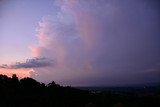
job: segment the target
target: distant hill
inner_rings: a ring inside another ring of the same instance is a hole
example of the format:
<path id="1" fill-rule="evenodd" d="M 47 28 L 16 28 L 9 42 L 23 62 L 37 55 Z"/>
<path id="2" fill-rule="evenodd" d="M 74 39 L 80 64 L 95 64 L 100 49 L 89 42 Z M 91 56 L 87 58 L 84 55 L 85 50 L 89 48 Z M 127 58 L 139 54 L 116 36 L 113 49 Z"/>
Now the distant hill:
<path id="1" fill-rule="evenodd" d="M 12 78 L 8 77 L 5 75 L 0 75 L 0 107 L 160 107 L 160 91 L 157 91 L 155 95 L 155 93 L 151 94 L 147 92 L 143 92 L 146 90 L 140 90 L 138 93 L 134 90 L 133 90 L 126 94 L 123 94 L 129 89 L 121 89 L 125 91 L 117 91 L 112 89 L 105 92 L 105 93 L 101 92 L 99 93 L 91 91 L 83 90 L 70 87 L 64 87 L 57 84 L 54 81 L 46 85 L 46 84 L 38 82 L 35 80 L 31 78 L 23 78 L 19 80 L 17 76 L 13 74 Z"/>

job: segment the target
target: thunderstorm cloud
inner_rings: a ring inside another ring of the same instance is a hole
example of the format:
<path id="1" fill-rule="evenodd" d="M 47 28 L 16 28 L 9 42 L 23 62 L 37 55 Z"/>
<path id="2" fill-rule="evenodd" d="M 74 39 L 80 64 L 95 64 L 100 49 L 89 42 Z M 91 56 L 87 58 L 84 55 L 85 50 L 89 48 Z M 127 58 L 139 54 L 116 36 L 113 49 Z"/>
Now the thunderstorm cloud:
<path id="1" fill-rule="evenodd" d="M 126 84 L 151 82 L 155 82 L 160 81 L 159 79 L 160 75 L 159 70 L 153 71 L 156 73 L 147 72 L 143 72 L 155 68 L 157 69 L 157 65 L 160 61 L 159 54 L 160 54 L 159 35 L 160 22 L 159 20 L 160 16 L 159 12 L 158 1 L 154 0 L 154 2 L 149 0 L 121 0 L 123 1 L 115 0 L 55 0 L 54 5 L 58 8 L 56 12 L 47 16 L 44 16 L 40 22 L 36 30 L 37 33 L 36 36 L 39 42 L 39 46 L 35 47 L 31 47 L 32 54 L 36 57 L 43 57 L 48 56 L 56 60 L 56 66 L 50 66 L 45 69 L 39 68 L 34 69 L 34 72 L 31 72 L 31 77 L 44 82 L 54 80 L 58 82 L 63 84 L 82 85 L 97 85 Z"/>

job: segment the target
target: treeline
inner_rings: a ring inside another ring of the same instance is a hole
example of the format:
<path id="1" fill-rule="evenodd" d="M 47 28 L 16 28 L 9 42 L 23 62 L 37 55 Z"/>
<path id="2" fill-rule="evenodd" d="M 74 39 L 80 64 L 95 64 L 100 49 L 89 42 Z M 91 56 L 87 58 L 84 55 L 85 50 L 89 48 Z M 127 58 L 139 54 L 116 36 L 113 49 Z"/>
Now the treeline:
<path id="1" fill-rule="evenodd" d="M 35 80 L 31 78 L 24 78 L 19 80 L 17 76 L 13 75 L 11 78 L 6 76 L 7 75 L 0 75 L 0 107 L 160 107 L 160 95 L 148 96 L 127 95 L 118 94 L 110 93 L 94 93 L 89 91 L 85 91 L 77 89 L 70 87 L 64 87 L 57 84 L 54 81 L 46 85 L 43 83 L 38 82 Z"/>

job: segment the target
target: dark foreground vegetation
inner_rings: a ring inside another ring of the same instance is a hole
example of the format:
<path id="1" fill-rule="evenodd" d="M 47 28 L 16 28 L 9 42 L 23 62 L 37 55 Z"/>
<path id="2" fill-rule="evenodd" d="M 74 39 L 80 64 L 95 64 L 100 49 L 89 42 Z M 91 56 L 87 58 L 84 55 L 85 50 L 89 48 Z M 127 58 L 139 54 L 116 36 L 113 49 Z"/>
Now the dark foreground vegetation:
<path id="1" fill-rule="evenodd" d="M 86 91 L 74 88 L 68 87 L 64 87 L 57 84 L 53 81 L 53 82 L 46 85 L 44 83 L 40 83 L 35 80 L 31 78 L 24 78 L 19 80 L 16 75 L 14 75 L 10 78 L 4 75 L 0 75 L 0 107 L 160 107 L 160 91 L 158 87 L 155 92 L 153 91 L 141 90 L 138 92 L 133 90 L 128 92 L 128 93 L 121 91 L 112 91 L 100 92 Z"/>

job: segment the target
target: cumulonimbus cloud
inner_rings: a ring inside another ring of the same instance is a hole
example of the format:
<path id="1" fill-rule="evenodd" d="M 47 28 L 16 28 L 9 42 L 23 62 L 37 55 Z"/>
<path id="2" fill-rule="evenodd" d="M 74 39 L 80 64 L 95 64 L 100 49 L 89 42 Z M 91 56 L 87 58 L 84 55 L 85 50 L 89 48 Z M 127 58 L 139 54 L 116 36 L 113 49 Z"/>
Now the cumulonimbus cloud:
<path id="1" fill-rule="evenodd" d="M 53 60 L 48 59 L 44 57 L 42 58 L 36 58 L 28 59 L 24 62 L 17 62 L 14 64 L 8 65 L 6 64 L 0 65 L 0 68 L 7 69 L 17 69 L 26 68 L 24 69 L 29 68 L 36 68 L 45 67 L 49 66 L 53 64 Z"/>
<path id="2" fill-rule="evenodd" d="M 55 0 L 55 5 L 60 9 L 52 14 L 43 18 L 39 23 L 37 30 L 37 37 L 40 44 L 36 47 L 31 47 L 32 52 L 35 57 L 44 57 L 48 56 L 56 60 L 56 66 L 49 66 L 45 69 L 41 68 L 35 68 L 33 72 L 30 73 L 32 77 L 43 82 L 50 81 L 54 80 L 63 84 L 72 84 L 78 85 L 91 84 L 110 84 L 118 82 L 122 79 L 122 83 L 137 82 L 135 78 L 129 79 L 125 79 L 131 77 L 134 75 L 139 75 L 139 71 L 142 70 L 147 69 L 147 67 L 152 66 L 152 63 L 156 62 L 159 55 L 159 49 L 158 45 L 154 44 L 153 41 L 156 42 L 159 34 L 159 25 L 156 23 L 159 23 L 159 16 L 155 10 L 156 8 L 149 4 L 152 2 L 143 0 L 139 1 L 125 0 L 120 1 L 116 0 Z M 145 75 L 149 75 L 147 74 L 140 75 L 145 82 Z"/>

